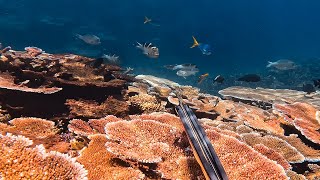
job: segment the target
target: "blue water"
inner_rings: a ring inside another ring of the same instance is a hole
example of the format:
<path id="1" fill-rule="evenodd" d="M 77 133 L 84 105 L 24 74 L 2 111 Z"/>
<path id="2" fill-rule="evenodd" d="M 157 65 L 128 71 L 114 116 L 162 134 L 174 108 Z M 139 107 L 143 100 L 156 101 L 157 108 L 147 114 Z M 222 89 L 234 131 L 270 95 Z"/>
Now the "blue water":
<path id="1" fill-rule="evenodd" d="M 310 59 L 320 58 L 320 14 L 319 10 L 320 1 L 314 0 L 305 1 L 299 0 L 227 0 L 223 1 L 211 0 L 178 0 L 174 1 L 164 0 L 110 0 L 106 1 L 98 0 L 59 0 L 51 1 L 29 0 L 0 0 L 0 42 L 6 45 L 10 45 L 13 49 L 20 50 L 27 46 L 37 46 L 50 53 L 71 53 L 80 54 L 92 57 L 97 57 L 104 53 L 120 55 L 123 66 L 135 67 L 137 73 L 147 73 L 169 78 L 187 84 L 196 85 L 196 77 L 191 77 L 186 80 L 176 76 L 175 72 L 164 69 L 162 65 L 186 63 L 196 63 L 201 71 L 198 75 L 208 72 L 212 77 L 221 74 L 228 76 L 246 73 L 253 73 L 268 74 L 266 69 L 267 61 L 275 61 L 282 58 L 290 59 L 298 63 L 306 63 Z M 160 57 L 156 59 L 150 59 L 142 54 L 135 46 L 136 41 L 141 42 L 151 42 L 160 49 Z M 77 34 L 95 34 L 101 38 L 102 44 L 98 46 L 90 46 L 78 40 L 73 36 Z M 209 56 L 203 55 L 198 48 L 189 49 L 193 42 L 192 35 L 196 37 L 200 43 L 209 43 L 213 48 L 213 53 Z M 143 23 L 145 15 L 151 18 L 158 26 Z M 305 80 L 316 78 L 319 74 L 311 74 Z"/>

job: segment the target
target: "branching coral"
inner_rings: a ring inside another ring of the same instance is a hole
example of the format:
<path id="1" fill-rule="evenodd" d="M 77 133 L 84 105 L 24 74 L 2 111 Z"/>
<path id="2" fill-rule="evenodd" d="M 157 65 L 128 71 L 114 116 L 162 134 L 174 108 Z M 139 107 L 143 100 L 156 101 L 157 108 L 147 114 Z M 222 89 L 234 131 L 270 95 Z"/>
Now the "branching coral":
<path id="1" fill-rule="evenodd" d="M 140 171 L 129 167 L 125 163 L 121 164 L 116 164 L 114 160 L 115 156 L 106 150 L 105 143 L 109 141 L 106 139 L 105 135 L 99 134 L 89 136 L 90 141 L 89 146 L 82 151 L 80 156 L 77 159 L 77 161 L 83 164 L 88 171 L 88 175 L 89 179 L 93 180 L 108 179 L 142 179 L 146 176 Z"/>
<path id="2" fill-rule="evenodd" d="M 0 154 L 0 167 L 1 177 L 5 179 L 65 179 L 82 180 L 86 180 L 87 172 L 82 165 L 78 163 L 72 158 L 67 155 L 52 151 L 46 154 L 44 147 L 42 145 L 32 148 L 32 141 L 22 136 L 16 136 L 9 134 L 5 136 L 0 134 L 0 144 L 2 144 Z"/>
<path id="3" fill-rule="evenodd" d="M 283 168 L 279 165 L 273 161 L 268 159 L 264 156 L 257 152 L 247 145 L 232 137 L 226 135 L 220 134 L 213 130 L 206 130 L 207 135 L 210 140 L 211 141 L 227 174 L 229 179 L 235 179 L 239 180 L 246 179 L 272 179 L 276 180 L 281 179 L 288 179 Z"/>
<path id="4" fill-rule="evenodd" d="M 320 131 L 319 133 L 320 127 L 320 123 L 317 119 L 316 115 L 318 111 L 315 107 L 306 103 L 295 102 L 297 103 L 289 104 L 278 104 L 274 105 L 275 108 L 280 111 L 290 116 L 292 120 L 291 121 L 292 124 L 307 138 L 312 142 L 320 144 Z"/>
<path id="5" fill-rule="evenodd" d="M 164 107 L 162 103 L 158 101 L 156 97 L 148 94 L 139 94 L 131 97 L 129 97 L 129 101 L 131 104 L 132 105 L 139 108 L 141 110 L 146 113 L 148 113 L 160 111 L 164 111 Z"/>

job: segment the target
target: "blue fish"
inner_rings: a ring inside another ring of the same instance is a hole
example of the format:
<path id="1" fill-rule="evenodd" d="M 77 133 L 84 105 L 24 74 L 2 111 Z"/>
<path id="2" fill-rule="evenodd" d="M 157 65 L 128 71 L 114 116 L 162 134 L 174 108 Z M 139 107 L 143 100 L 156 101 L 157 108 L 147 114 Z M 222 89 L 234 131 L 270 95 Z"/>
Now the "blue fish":
<path id="1" fill-rule="evenodd" d="M 211 55 L 212 51 L 211 53 L 211 46 L 208 44 L 198 43 L 198 42 L 194 36 L 192 36 L 192 37 L 194 41 L 193 45 L 189 48 L 192 48 L 197 47 L 201 50 L 202 54 L 207 55 Z"/>

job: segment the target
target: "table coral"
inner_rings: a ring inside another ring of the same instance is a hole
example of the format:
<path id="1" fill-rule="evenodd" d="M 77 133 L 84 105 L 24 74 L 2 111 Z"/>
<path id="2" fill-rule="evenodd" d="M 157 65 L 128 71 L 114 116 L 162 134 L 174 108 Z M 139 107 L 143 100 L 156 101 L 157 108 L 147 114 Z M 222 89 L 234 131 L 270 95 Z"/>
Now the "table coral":
<path id="1" fill-rule="evenodd" d="M 287 115 L 290 116 L 291 122 L 303 135 L 311 141 L 315 143 L 320 144 L 320 120 L 316 118 L 318 117 L 315 115 L 320 111 L 313 106 L 309 104 L 305 103 L 295 102 L 297 103 L 289 104 L 275 104 L 274 106 L 277 110 L 282 112 Z"/>
<path id="2" fill-rule="evenodd" d="M 105 135 L 99 134 L 89 136 L 90 142 L 88 147 L 83 150 L 80 155 L 77 159 L 77 161 L 83 164 L 88 171 L 88 178 L 91 180 L 98 180 L 102 179 L 106 180 L 110 179 L 144 179 L 145 175 L 139 170 L 128 167 L 125 163 L 121 164 L 117 164 L 115 161 L 115 156 L 111 153 L 106 150 L 105 143 L 109 141 L 106 139 Z"/>
<path id="3" fill-rule="evenodd" d="M 32 147 L 33 142 L 27 138 L 20 136 L 15 136 L 11 134 L 4 135 L 0 135 L 0 144 L 2 144 L 0 154 L 0 167 L 1 177 L 5 179 L 62 179 L 83 180 L 87 180 L 87 170 L 84 169 L 82 165 L 76 162 L 74 158 L 72 158 L 67 155 L 52 151 L 47 153 L 42 145 Z"/>
<path id="4" fill-rule="evenodd" d="M 211 130 L 206 130 L 207 135 L 209 139 L 212 143 L 219 158 L 227 174 L 229 179 L 235 179 L 239 180 L 246 179 L 272 179 L 276 180 L 283 179 L 288 179 L 283 168 L 278 164 L 262 155 L 249 146 L 235 138 L 226 135 L 220 134 L 215 131 Z"/>

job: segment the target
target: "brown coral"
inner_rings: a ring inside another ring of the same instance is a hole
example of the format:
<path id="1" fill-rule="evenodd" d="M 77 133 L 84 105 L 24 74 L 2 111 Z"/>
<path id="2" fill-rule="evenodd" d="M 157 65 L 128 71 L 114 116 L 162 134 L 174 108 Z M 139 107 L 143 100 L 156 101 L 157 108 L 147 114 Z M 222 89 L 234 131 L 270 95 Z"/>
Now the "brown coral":
<path id="1" fill-rule="evenodd" d="M 284 140 L 290 144 L 298 150 L 306 159 L 306 161 L 316 162 L 320 161 L 320 150 L 316 150 L 310 147 L 303 143 L 301 139 L 297 137 L 299 136 L 295 134 L 291 134 L 290 136 L 277 136 L 280 138 Z"/>
<path id="2" fill-rule="evenodd" d="M 0 88 L 5 89 L 7 89 L 15 91 L 20 91 L 34 93 L 52 94 L 58 92 L 62 90 L 62 88 L 52 87 L 45 87 L 31 88 L 24 85 L 25 84 L 29 81 L 25 81 L 25 83 L 17 84 L 14 83 L 14 77 L 11 77 L 13 76 L 7 74 L 1 73 L 0 76 Z"/>
<path id="3" fill-rule="evenodd" d="M 94 101 L 84 100 L 79 100 L 69 99 L 66 101 L 66 105 L 68 105 L 71 111 L 70 113 L 74 116 L 76 117 L 95 118 L 101 118 L 107 116 L 107 115 L 126 116 L 129 110 L 127 109 L 129 108 L 128 104 L 124 101 L 118 100 L 112 97 L 108 97 L 106 101 L 105 102 L 100 104 Z"/>
<path id="4" fill-rule="evenodd" d="M 92 128 L 91 128 L 87 122 L 77 119 L 74 119 L 69 122 L 68 129 L 69 131 L 78 135 L 84 136 L 88 136 L 92 134 L 94 134 L 94 132 Z"/>
<path id="5" fill-rule="evenodd" d="M 295 102 L 297 103 L 289 104 L 275 104 L 274 107 L 278 110 L 290 116 L 291 122 L 302 134 L 312 142 L 320 144 L 320 131 L 319 133 L 320 128 L 320 124 L 319 120 L 317 120 L 316 114 L 318 111 L 315 107 L 306 103 Z"/>
<path id="6" fill-rule="evenodd" d="M 32 141 L 22 136 L 16 136 L 9 134 L 5 135 L 7 136 L 0 135 L 0 144 L 2 144 L 0 154 L 0 165 L 1 177 L 7 179 L 66 179 L 83 180 L 87 179 L 87 172 L 82 165 L 78 163 L 72 158 L 67 155 L 52 151 L 46 154 L 44 147 L 41 145 L 33 148 L 31 147 L 33 143 Z"/>
<path id="7" fill-rule="evenodd" d="M 162 103 L 158 101 L 156 97 L 148 94 L 139 94 L 131 97 L 129 97 L 129 101 L 131 104 L 133 106 L 138 108 L 142 111 L 146 113 L 148 113 L 160 111 L 164 111 L 164 107 Z"/>
<path id="8" fill-rule="evenodd" d="M 117 118 L 118 117 L 111 115 L 109 115 L 105 117 L 100 119 L 90 119 L 88 122 L 91 127 L 96 131 L 99 133 L 104 134 L 105 132 L 105 130 L 104 129 L 106 124 L 112 122 L 116 122 L 121 120 L 123 119 Z"/>
<path id="9" fill-rule="evenodd" d="M 106 139 L 105 135 L 99 134 L 89 136 L 90 140 L 89 146 L 81 152 L 81 155 L 77 159 L 77 161 L 83 164 L 88 171 L 88 175 L 89 179 L 93 180 L 108 179 L 142 179 L 146 176 L 142 172 L 126 166 L 127 165 L 116 164 L 114 157 L 111 153 L 106 150 L 105 143 L 109 141 Z"/>

